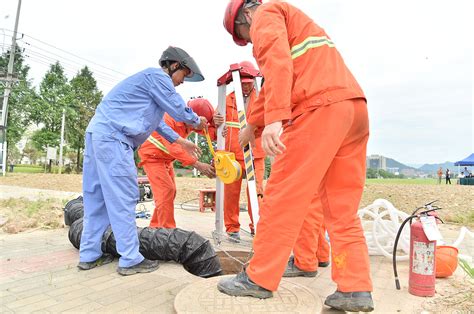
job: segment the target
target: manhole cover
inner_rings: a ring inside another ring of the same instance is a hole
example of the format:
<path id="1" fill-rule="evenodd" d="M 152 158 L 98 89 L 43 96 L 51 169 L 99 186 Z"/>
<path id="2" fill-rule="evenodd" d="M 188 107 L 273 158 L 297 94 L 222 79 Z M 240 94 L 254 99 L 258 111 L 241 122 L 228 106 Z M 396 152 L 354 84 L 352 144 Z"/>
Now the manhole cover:
<path id="1" fill-rule="evenodd" d="M 322 309 L 322 304 L 320 298 L 305 287 L 289 281 L 282 280 L 278 291 L 274 293 L 273 298 L 261 300 L 249 297 L 231 297 L 217 291 L 217 282 L 222 278 L 234 276 L 233 275 L 210 278 L 193 283 L 181 290 L 176 297 L 174 303 L 175 310 L 179 313 L 251 313 L 257 312 L 264 313 L 319 313 Z"/>

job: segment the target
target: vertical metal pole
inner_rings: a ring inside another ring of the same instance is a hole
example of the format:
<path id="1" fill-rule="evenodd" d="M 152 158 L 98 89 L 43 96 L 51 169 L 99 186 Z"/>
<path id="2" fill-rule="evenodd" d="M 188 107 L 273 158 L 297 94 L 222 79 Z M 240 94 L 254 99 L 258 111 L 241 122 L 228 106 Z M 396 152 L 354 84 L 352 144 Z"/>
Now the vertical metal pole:
<path id="1" fill-rule="evenodd" d="M 216 214 L 215 223 L 216 233 L 219 241 L 220 240 L 220 236 L 224 231 L 224 184 L 217 176 L 216 178 Z M 223 84 L 218 87 L 218 104 L 217 109 L 218 113 L 225 117 L 226 115 L 226 86 L 227 85 Z M 225 121 L 217 130 L 217 150 L 225 150 L 225 139 L 222 135 L 223 129 L 224 131 Z"/>
<path id="2" fill-rule="evenodd" d="M 198 135 L 195 131 L 195 135 L 194 142 L 197 147 L 198 144 Z M 197 177 L 197 169 L 195 168 L 193 168 L 193 176 L 196 177 Z"/>
<path id="3" fill-rule="evenodd" d="M 59 168 L 58 172 L 60 175 L 62 170 L 63 164 L 63 149 L 64 137 L 65 119 L 65 115 L 66 111 L 64 107 L 63 109 L 62 117 L 61 130 L 60 148 L 59 157 Z"/>
<path id="4" fill-rule="evenodd" d="M 252 215 L 254 226 L 256 231 L 259 218 L 259 205 L 258 200 L 256 183 L 255 174 L 253 163 L 253 157 L 250 145 L 248 144 L 244 149 L 244 156 L 245 170 L 247 175 L 246 178 L 250 201 L 252 209 Z M 240 74 L 239 70 L 233 70 L 232 74 L 234 86 L 236 103 L 239 114 L 240 128 L 247 126 L 243 92 L 242 91 Z"/>
<path id="5" fill-rule="evenodd" d="M 19 0 L 18 3 L 17 12 L 13 34 L 7 73 L 2 107 L 1 114 L 1 131 L 3 134 L 2 157 L 2 175 L 5 176 L 6 174 L 7 142 L 7 117 L 8 101 L 10 94 L 12 85 L 13 77 L 13 72 L 14 60 L 16 49 L 16 41 L 19 18 L 21 6 L 21 0 Z"/>

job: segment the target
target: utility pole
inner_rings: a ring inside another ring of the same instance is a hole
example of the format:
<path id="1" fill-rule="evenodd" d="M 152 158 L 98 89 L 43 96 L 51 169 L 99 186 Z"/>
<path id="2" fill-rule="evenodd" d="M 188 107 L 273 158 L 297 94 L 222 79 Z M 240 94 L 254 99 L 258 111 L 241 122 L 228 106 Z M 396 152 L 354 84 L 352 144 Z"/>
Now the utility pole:
<path id="1" fill-rule="evenodd" d="M 59 173 L 60 175 L 62 170 L 63 164 L 63 149 L 64 137 L 65 119 L 65 115 L 66 111 L 64 107 L 63 110 L 62 114 L 61 133 L 60 145 L 59 160 Z"/>
<path id="2" fill-rule="evenodd" d="M 10 53 L 7 73 L 4 92 L 3 103 L 1 109 L 1 121 L 0 130 L 2 133 L 2 175 L 5 176 L 7 163 L 6 161 L 7 157 L 7 116 L 8 102 L 12 87 L 13 83 L 13 71 L 14 61 L 16 49 L 16 41 L 19 18 L 21 6 L 21 0 L 18 0 L 18 4 L 14 30 L 12 38 L 12 43 Z"/>

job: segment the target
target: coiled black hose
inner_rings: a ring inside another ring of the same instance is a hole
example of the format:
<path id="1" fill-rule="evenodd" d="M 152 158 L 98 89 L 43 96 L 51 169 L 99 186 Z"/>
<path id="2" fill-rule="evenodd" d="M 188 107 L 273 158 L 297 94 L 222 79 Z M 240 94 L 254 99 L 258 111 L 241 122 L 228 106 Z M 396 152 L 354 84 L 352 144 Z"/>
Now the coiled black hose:
<path id="1" fill-rule="evenodd" d="M 205 278 L 221 275 L 222 271 L 219 259 L 210 242 L 206 239 L 194 232 L 180 229 L 152 228 L 137 228 L 140 245 L 140 253 L 146 258 L 151 260 L 174 261 L 183 265 L 186 270 L 192 274 Z M 72 222 L 70 227 L 68 236 L 70 241 L 75 248 L 79 249 L 83 226 L 83 210 L 81 210 L 81 217 Z M 116 241 L 110 226 L 105 232 L 102 239 L 102 251 L 116 256 L 120 256 L 116 249 Z M 77 217 L 76 211 L 74 216 L 67 219 L 71 219 Z"/>

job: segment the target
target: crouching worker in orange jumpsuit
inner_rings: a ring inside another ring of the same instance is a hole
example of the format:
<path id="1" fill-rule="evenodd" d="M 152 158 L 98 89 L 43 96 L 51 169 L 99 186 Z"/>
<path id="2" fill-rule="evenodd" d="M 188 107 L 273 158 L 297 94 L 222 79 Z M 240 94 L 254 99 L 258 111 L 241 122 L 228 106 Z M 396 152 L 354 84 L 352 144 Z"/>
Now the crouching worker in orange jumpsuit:
<path id="1" fill-rule="evenodd" d="M 242 177 L 240 179 L 230 184 L 226 184 L 224 188 L 224 219 L 226 230 L 231 239 L 236 242 L 240 242 L 240 231 L 239 216 L 240 208 L 239 204 L 242 181 Z M 236 160 L 240 163 L 242 171 L 245 171 L 245 166 L 243 150 L 239 144 L 239 133 L 240 127 L 235 96 L 235 92 L 231 92 L 226 98 L 226 119 L 227 133 L 225 141 L 226 150 L 235 153 Z M 255 138 L 255 146 L 252 147 L 252 153 L 254 161 L 254 167 L 256 179 L 257 194 L 263 197 L 263 184 L 265 168 L 265 163 L 264 161 L 265 155 L 261 146 L 261 137 Z M 244 99 L 244 104 L 246 108 L 250 108 L 257 97 L 254 87 L 254 77 L 248 77 L 242 76 L 241 81 L 242 91 Z M 251 234 L 254 235 L 254 230 L 251 207 L 248 189 L 247 188 L 248 211 L 251 221 L 249 226 Z M 255 69 L 254 65 L 248 61 L 244 61 L 239 64 L 245 68 Z"/>
<path id="2" fill-rule="evenodd" d="M 224 25 L 237 44 L 242 45 L 252 42 L 254 55 L 266 82 L 260 95 L 264 97 L 263 106 L 265 127 L 262 136 L 262 147 L 269 156 L 276 156 L 260 210 L 260 217 L 253 245 L 254 254 L 246 270 L 232 278 L 222 280 L 217 284 L 220 291 L 229 295 L 269 298 L 277 288 L 288 264 L 288 258 L 305 224 L 311 224 L 309 217 L 314 214 L 315 219 L 319 221 L 323 219 L 331 240 L 332 279 L 337 283 L 337 291 L 326 298 L 325 304 L 333 308 L 348 311 L 372 311 L 374 307 L 371 294 L 372 288 L 368 250 L 357 210 L 364 186 L 366 149 L 369 133 L 367 107 L 364 93 L 344 62 L 329 36 L 304 13 L 287 2 L 273 1 L 262 4 L 257 0 L 231 0 L 225 12 Z M 321 201 L 321 207 L 314 204 L 318 196 Z M 320 222 L 311 226 L 320 227 Z"/>
<path id="3" fill-rule="evenodd" d="M 174 202 L 176 194 L 176 186 L 174 176 L 173 161 L 178 160 L 185 166 L 191 165 L 203 174 L 210 178 L 215 178 L 215 170 L 213 166 L 201 162 L 182 149 L 180 145 L 169 142 L 155 131 L 141 147 L 138 151 L 141 160 L 139 166 L 143 166 L 149 180 L 154 197 L 155 209 L 150 223 L 150 227 L 157 228 L 176 228 L 174 216 Z M 213 121 L 208 128 L 210 135 L 215 138 L 215 129 L 224 122 L 224 118 L 218 114 L 214 115 L 214 109 L 207 99 L 197 98 L 188 102 L 188 106 L 199 116 L 203 116 L 209 121 Z M 171 116 L 165 114 L 163 119 L 167 125 L 183 138 L 186 138 L 192 131 L 196 132 L 191 125 L 180 122 L 176 122 Z"/>

